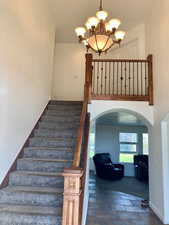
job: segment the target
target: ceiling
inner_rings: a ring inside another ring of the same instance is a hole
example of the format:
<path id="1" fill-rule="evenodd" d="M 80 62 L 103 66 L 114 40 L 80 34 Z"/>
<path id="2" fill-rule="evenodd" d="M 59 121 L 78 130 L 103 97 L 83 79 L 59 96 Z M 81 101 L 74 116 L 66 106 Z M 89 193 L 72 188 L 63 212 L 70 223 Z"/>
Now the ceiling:
<path id="1" fill-rule="evenodd" d="M 83 25 L 88 17 L 94 16 L 98 8 L 99 4 L 99 0 L 59 0 L 61 1 L 55 0 L 49 0 L 45 2 L 45 7 L 48 7 L 48 10 L 50 10 L 50 15 L 52 19 L 53 23 L 55 23 L 56 31 L 56 41 L 64 43 L 77 42 L 77 39 L 74 32 L 75 27 Z M 122 23 L 121 28 L 126 30 L 126 31 L 145 21 L 150 12 L 152 1 L 153 0 L 103 0 L 104 10 L 108 11 L 109 15 L 109 19 L 113 17 L 121 19 Z"/>
<path id="2" fill-rule="evenodd" d="M 105 125 L 118 126 L 145 126 L 145 125 L 144 121 L 140 119 L 136 116 L 126 112 L 111 112 L 113 113 L 109 113 L 105 115 L 104 115 L 97 119 L 96 123 L 99 124 Z"/>

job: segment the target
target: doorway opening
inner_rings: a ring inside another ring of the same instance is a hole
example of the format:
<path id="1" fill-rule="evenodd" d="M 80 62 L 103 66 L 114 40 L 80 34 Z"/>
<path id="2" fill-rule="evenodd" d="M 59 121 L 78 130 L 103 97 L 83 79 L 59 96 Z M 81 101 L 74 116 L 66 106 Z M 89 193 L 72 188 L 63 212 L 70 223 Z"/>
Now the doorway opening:
<path id="1" fill-rule="evenodd" d="M 125 218 L 127 214 L 131 214 L 129 220 L 133 217 L 133 221 L 137 212 L 142 214 L 142 224 L 145 219 L 143 217 L 149 218 L 153 216 L 154 223 L 161 224 L 157 217 L 150 211 L 148 206 L 149 198 L 149 151 L 150 153 L 149 144 L 150 132 L 151 126 L 147 120 L 143 117 L 135 112 L 123 109 L 119 109 L 106 112 L 95 119 L 92 124 L 89 149 L 90 149 L 90 178 L 89 187 L 90 193 L 88 215 L 89 215 L 91 209 L 101 212 L 103 218 L 110 217 L 114 216 L 114 220 L 119 213 L 123 220 L 123 213 Z M 150 224 L 146 220 L 144 224 Z M 88 216 L 88 222 L 91 217 Z"/>

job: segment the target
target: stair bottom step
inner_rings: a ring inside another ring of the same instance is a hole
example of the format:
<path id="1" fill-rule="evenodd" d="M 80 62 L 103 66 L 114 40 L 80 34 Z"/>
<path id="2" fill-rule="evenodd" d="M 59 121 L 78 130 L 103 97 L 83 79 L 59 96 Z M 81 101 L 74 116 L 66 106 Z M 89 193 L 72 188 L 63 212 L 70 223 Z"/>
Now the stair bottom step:
<path id="1" fill-rule="evenodd" d="M 62 211 L 61 213 L 61 208 L 45 207 L 30 206 L 26 206 L 14 205 L 15 206 L 0 205 L 0 224 L 3 225 L 61 225 L 61 217 Z"/>

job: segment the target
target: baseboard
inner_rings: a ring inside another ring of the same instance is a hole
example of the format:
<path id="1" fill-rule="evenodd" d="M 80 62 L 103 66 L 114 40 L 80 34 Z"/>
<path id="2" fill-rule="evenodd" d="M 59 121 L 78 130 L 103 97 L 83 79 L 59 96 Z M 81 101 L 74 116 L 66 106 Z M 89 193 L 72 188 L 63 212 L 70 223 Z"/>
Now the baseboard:
<path id="1" fill-rule="evenodd" d="M 165 220 L 163 216 L 157 207 L 153 204 L 152 203 L 150 200 L 149 205 L 151 209 L 155 214 L 161 221 L 163 224 L 168 224 Z"/>
<path id="2" fill-rule="evenodd" d="M 12 165 L 8 171 L 5 177 L 0 185 L 0 189 L 5 187 L 7 186 L 9 181 L 9 177 L 10 173 L 16 170 L 17 166 L 17 160 L 23 156 L 24 148 L 28 146 L 29 139 L 32 137 L 34 131 L 37 127 L 40 120 L 42 116 L 46 110 L 51 101 L 49 101 L 45 107 L 43 111 L 35 124 L 35 125 L 31 131 L 25 142 L 22 147 L 15 159 Z"/>

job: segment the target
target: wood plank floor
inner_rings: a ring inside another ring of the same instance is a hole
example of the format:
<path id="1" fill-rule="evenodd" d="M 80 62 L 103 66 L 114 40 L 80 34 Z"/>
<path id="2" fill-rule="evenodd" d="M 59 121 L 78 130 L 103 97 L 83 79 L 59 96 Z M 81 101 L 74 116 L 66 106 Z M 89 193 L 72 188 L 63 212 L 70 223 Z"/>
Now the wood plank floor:
<path id="1" fill-rule="evenodd" d="M 116 185 L 116 190 L 113 190 L 112 186 L 112 182 L 108 182 L 97 178 L 94 176 L 90 177 L 89 187 L 90 193 L 88 213 L 87 221 L 87 225 L 163 225 L 160 221 L 149 208 L 141 208 L 141 202 L 142 198 L 134 195 L 116 191 L 118 185 Z M 119 189 L 122 190 L 122 186 L 120 189 L 120 181 L 119 183 Z"/>

